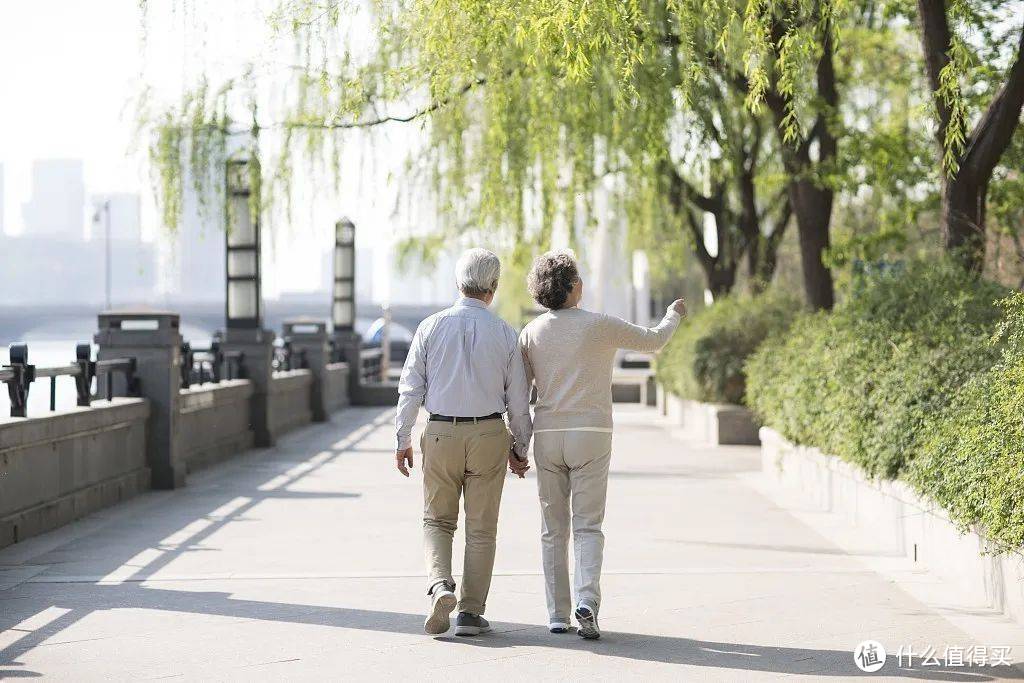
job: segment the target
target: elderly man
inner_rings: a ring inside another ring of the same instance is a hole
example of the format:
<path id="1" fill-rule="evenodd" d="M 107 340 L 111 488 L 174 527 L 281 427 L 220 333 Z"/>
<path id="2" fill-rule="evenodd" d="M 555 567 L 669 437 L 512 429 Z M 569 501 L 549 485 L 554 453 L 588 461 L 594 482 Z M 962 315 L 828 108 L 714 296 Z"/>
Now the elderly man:
<path id="1" fill-rule="evenodd" d="M 455 635 L 474 635 L 491 630 L 483 616 L 494 564 L 497 521 L 506 465 L 522 479 L 527 469 L 527 451 L 532 432 L 526 374 L 515 330 L 488 310 L 498 285 L 501 263 L 492 252 L 477 248 L 463 253 L 456 266 L 456 282 L 462 297 L 451 307 L 425 319 L 416 330 L 400 381 L 397 417 L 397 469 L 406 477 L 413 466 L 411 434 L 421 402 L 429 413 L 429 420 L 420 440 L 423 463 L 424 516 L 423 522 L 430 608 L 424 627 L 428 634 L 441 634 L 450 628 L 450 613 L 456 608 L 455 587 L 451 567 L 453 538 L 458 522 L 460 497 L 464 497 L 466 520 L 466 548 Z M 508 428 L 502 417 L 508 413 Z"/>

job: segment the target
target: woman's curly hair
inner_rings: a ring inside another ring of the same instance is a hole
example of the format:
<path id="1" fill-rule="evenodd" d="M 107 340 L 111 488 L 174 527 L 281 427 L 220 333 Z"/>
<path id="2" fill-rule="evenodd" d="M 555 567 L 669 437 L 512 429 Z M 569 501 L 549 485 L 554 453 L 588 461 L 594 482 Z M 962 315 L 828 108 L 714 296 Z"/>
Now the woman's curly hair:
<path id="1" fill-rule="evenodd" d="M 579 279 L 579 272 L 574 256 L 569 251 L 551 251 L 536 258 L 527 278 L 528 290 L 539 305 L 550 310 L 557 310 L 564 306 L 575 284 Z"/>

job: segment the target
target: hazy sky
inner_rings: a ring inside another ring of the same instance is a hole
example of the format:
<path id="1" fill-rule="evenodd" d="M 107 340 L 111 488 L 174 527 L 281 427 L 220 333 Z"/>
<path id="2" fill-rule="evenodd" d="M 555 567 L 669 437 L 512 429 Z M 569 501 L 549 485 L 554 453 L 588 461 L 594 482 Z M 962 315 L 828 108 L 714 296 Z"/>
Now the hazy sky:
<path id="1" fill-rule="evenodd" d="M 134 92 L 141 66 L 137 43 L 139 21 L 138 4 L 129 0 L 108 0 L 41 2 L 4 0 L 0 25 L 0 59 L 5 66 L 0 72 L 0 160 L 4 165 L 7 232 L 21 231 L 21 202 L 28 198 L 28 168 L 33 158 L 72 157 L 86 160 L 88 192 L 119 190 L 136 191 L 140 190 L 139 166 L 124 155 L 130 140 L 130 127 L 121 122 L 122 111 Z"/>
<path id="2" fill-rule="evenodd" d="M 209 73 L 235 73 L 257 53 L 273 61 L 290 45 L 267 48 L 267 29 L 261 12 L 252 1 L 189 2 L 201 15 L 182 15 L 180 0 L 150 0 L 151 27 L 143 44 L 138 0 L 2 0 L 0 31 L 0 91 L 0 159 L 4 176 L 4 226 L 7 233 L 16 234 L 23 230 L 21 207 L 30 195 L 30 168 L 33 158 L 79 158 L 85 161 L 86 195 L 117 191 L 138 192 L 142 198 L 144 239 L 168 239 L 159 227 L 143 153 L 132 154 L 135 114 L 134 102 L 144 81 L 156 87 L 158 95 L 177 97 L 183 79 L 204 69 Z M 374 249 L 375 299 L 389 298 L 393 278 L 390 248 L 396 237 L 433 226 L 433 216 L 411 205 L 398 203 L 395 185 L 409 148 L 419 134 L 419 127 L 393 125 L 376 133 L 371 148 L 366 139 L 353 134 L 345 154 L 343 188 L 340 195 L 304 184 L 296 193 L 296 209 L 290 222 L 279 221 L 271 243 L 265 290 L 270 297 L 281 291 L 308 291 L 320 286 L 320 251 L 330 243 L 333 222 L 339 215 L 350 215 L 358 226 L 360 248 Z M 410 277 L 414 282 L 400 288 L 410 296 L 438 289 L 437 278 Z M 197 32 L 195 23 L 207 27 Z"/>

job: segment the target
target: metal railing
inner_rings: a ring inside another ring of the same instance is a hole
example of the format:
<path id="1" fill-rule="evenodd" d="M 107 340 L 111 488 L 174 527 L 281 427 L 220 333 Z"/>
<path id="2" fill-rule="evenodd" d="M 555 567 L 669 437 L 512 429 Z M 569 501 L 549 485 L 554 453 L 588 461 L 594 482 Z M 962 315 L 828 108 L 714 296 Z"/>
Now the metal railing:
<path id="1" fill-rule="evenodd" d="M 221 340 L 215 336 L 208 347 L 193 347 L 189 342 L 184 342 L 181 347 L 182 362 L 181 367 L 181 387 L 186 390 L 194 384 L 219 383 L 223 380 L 244 379 L 246 375 L 244 351 L 224 351 L 221 346 Z"/>
<path id="2" fill-rule="evenodd" d="M 295 350 L 290 339 L 284 339 L 282 343 L 275 345 L 271 365 L 273 371 L 288 371 L 298 369 L 308 369 L 309 367 L 305 349 Z"/>
<path id="3" fill-rule="evenodd" d="M 359 353 L 359 366 L 360 380 L 362 384 L 380 383 L 384 381 L 383 350 L 380 348 L 362 348 Z"/>
<path id="4" fill-rule="evenodd" d="M 109 402 L 113 397 L 113 380 L 115 374 L 120 373 L 124 376 L 127 396 L 137 396 L 139 392 L 138 379 L 135 375 L 137 361 L 133 358 L 110 359 L 97 361 L 91 360 L 91 346 L 87 343 L 77 344 L 75 361 L 64 366 L 38 367 L 28 362 L 28 344 L 16 343 L 9 346 L 9 364 L 0 368 L 0 383 L 6 384 L 10 401 L 10 417 L 26 417 L 28 397 L 34 381 L 50 378 L 49 411 L 56 411 L 56 382 L 59 377 L 72 377 L 76 382 L 77 406 L 88 407 L 94 398 L 92 391 L 93 378 L 97 379 L 97 389 L 105 381 L 105 397 Z"/>
<path id="5" fill-rule="evenodd" d="M 383 349 L 379 347 L 363 347 L 358 350 L 359 358 L 359 379 L 361 384 L 380 383 L 384 381 Z M 332 339 L 328 341 L 330 363 L 349 362 L 344 348 Z"/>

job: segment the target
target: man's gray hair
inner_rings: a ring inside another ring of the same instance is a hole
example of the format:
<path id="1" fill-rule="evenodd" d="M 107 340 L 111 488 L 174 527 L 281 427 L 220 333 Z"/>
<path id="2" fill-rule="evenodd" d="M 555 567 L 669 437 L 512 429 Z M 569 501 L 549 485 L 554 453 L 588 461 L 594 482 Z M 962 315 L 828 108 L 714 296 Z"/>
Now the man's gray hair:
<path id="1" fill-rule="evenodd" d="M 458 289 L 464 294 L 478 296 L 496 292 L 500 273 L 500 262 L 497 256 L 490 251 L 482 248 L 473 248 L 464 252 L 457 262 L 455 272 Z"/>

